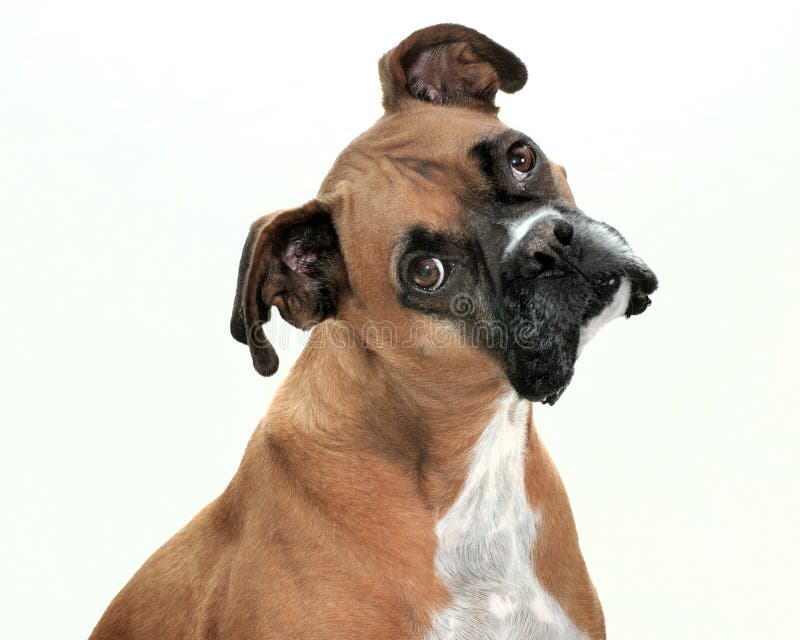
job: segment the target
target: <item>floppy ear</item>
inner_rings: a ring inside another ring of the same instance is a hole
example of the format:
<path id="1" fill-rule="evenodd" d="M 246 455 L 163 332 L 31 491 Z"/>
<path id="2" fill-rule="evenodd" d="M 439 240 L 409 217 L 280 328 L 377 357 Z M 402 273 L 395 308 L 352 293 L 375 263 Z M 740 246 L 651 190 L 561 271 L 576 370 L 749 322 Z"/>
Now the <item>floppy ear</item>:
<path id="1" fill-rule="evenodd" d="M 339 297 L 347 287 L 346 271 L 328 206 L 317 199 L 299 208 L 281 211 L 262 217 L 253 223 L 243 248 L 230 327 L 231 333 L 236 340 L 249 346 L 255 370 L 263 376 L 272 375 L 277 369 L 279 360 L 274 348 L 265 336 L 262 325 L 269 320 L 272 305 L 276 306 L 284 319 L 296 327 L 308 329 L 336 313 Z"/>
<path id="2" fill-rule="evenodd" d="M 498 89 L 508 93 L 515 92 L 523 87 L 527 79 L 527 68 L 514 54 L 477 31 L 460 25 L 441 24 L 416 31 L 383 56 L 378 64 L 383 92 L 383 105 L 387 112 L 397 111 L 410 100 L 419 100 L 439 104 L 461 105 L 494 112 L 498 111 L 493 101 Z"/>

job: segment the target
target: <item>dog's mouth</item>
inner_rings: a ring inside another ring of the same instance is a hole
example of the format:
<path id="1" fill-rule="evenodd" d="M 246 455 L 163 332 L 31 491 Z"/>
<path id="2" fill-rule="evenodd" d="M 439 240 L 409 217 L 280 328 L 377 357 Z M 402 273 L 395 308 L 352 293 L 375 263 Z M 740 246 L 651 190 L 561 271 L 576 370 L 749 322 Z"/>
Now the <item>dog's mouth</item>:
<path id="1" fill-rule="evenodd" d="M 657 287 L 657 279 L 651 269 L 634 253 L 618 232 L 577 212 L 559 212 L 575 229 L 570 244 L 549 243 L 544 254 L 541 238 L 535 238 L 535 252 L 514 256 L 515 266 L 506 270 L 500 312 L 510 327 L 511 340 L 501 357 L 511 384 L 523 398 L 552 405 L 562 396 L 572 378 L 576 361 L 586 343 L 606 324 L 617 317 L 629 317 L 643 313 L 651 303 L 650 296 Z M 531 259 L 548 267 L 535 269 L 531 276 L 529 263 Z"/>

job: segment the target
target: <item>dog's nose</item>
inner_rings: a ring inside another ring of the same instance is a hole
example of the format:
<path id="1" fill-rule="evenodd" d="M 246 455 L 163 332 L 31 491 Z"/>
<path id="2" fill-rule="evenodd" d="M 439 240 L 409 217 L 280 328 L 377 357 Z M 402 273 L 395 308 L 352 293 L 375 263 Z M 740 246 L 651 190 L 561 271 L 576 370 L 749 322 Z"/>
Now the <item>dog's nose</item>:
<path id="1" fill-rule="evenodd" d="M 511 239 L 506 255 L 509 259 L 508 266 L 520 276 L 527 279 L 535 278 L 543 274 L 556 275 L 562 274 L 564 261 L 561 253 L 572 243 L 574 231 L 573 225 L 558 212 L 549 207 L 536 212 L 528 218 L 518 223 L 512 232 Z"/>

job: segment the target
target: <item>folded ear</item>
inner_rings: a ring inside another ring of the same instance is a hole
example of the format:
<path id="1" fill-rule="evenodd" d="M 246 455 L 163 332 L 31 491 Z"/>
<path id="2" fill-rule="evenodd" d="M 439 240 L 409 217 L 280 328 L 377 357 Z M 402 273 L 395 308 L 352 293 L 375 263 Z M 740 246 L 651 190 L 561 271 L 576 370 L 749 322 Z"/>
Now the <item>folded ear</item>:
<path id="1" fill-rule="evenodd" d="M 477 31 L 460 25 L 441 24 L 416 31 L 381 58 L 379 65 L 384 107 L 388 112 L 396 111 L 410 100 L 419 100 L 439 104 L 461 105 L 494 112 L 498 110 L 493 101 L 498 89 L 508 93 L 515 92 L 523 87 L 527 79 L 527 68 L 514 54 Z"/>
<path id="2" fill-rule="evenodd" d="M 296 327 L 308 329 L 336 313 L 339 297 L 347 287 L 346 271 L 328 206 L 315 199 L 300 208 L 276 212 L 260 218 L 253 223 L 243 248 L 230 327 L 231 333 L 236 340 L 249 346 L 255 370 L 263 376 L 272 375 L 277 369 L 279 360 L 274 348 L 265 336 L 262 325 L 269 320 L 272 305 L 276 306 L 284 319 Z"/>

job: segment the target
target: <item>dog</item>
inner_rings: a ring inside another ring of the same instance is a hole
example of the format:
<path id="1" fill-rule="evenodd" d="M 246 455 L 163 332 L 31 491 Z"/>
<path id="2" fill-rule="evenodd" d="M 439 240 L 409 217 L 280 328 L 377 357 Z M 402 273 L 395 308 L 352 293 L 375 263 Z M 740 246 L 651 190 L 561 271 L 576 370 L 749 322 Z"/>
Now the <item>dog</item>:
<path id="1" fill-rule="evenodd" d="M 92 640 L 177 639 L 551 639 L 606 638 L 603 612 L 583 560 L 567 494 L 532 422 L 532 402 L 555 403 L 572 378 L 576 359 L 585 342 L 609 319 L 643 313 L 657 284 L 656 277 L 617 231 L 578 210 L 564 172 L 527 136 L 500 123 L 494 101 L 498 91 L 514 93 L 526 84 L 527 69 L 514 54 L 475 30 L 447 23 L 414 32 L 379 60 L 385 114 L 339 155 L 313 201 L 256 219 L 243 246 L 231 324 L 232 337 L 248 346 L 256 372 L 268 377 L 278 369 L 278 357 L 264 329 L 274 307 L 293 326 L 314 331 L 249 443 L 237 473 L 223 493 L 149 559 L 111 603 L 91 635 Z"/>

